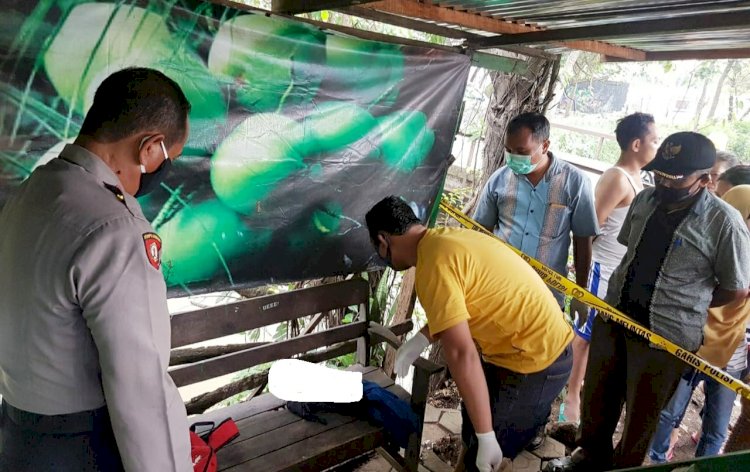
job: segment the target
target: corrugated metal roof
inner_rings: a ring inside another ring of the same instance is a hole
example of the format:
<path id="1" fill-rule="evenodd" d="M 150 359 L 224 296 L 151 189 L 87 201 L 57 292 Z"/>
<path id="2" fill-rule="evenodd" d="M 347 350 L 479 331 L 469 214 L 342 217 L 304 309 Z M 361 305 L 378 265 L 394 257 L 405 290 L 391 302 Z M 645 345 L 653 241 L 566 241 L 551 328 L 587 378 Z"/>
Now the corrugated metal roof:
<path id="1" fill-rule="evenodd" d="M 706 28 L 710 27 L 712 15 L 720 13 L 750 12 L 750 2 L 733 0 L 650 0 L 610 0 L 606 1 L 582 0 L 429 0 L 425 2 L 444 8 L 449 8 L 550 30 L 619 24 L 632 22 L 686 17 L 698 15 L 705 19 Z M 741 48 L 750 48 L 750 24 L 737 27 L 712 30 L 700 30 L 666 33 L 657 32 L 623 38 L 598 38 L 609 43 L 650 51 L 699 50 Z"/>

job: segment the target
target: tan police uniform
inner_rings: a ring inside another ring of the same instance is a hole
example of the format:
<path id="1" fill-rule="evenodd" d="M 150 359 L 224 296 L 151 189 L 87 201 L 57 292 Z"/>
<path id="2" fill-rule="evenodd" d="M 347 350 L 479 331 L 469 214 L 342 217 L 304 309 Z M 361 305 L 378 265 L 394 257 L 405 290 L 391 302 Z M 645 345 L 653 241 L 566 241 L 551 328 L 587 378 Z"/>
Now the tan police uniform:
<path id="1" fill-rule="evenodd" d="M 186 410 L 175 385 L 167 372 L 170 346 L 170 322 L 166 299 L 166 288 L 160 268 L 161 241 L 145 218 L 136 199 L 120 190 L 118 178 L 101 159 L 78 145 L 67 145 L 58 158 L 36 170 L 0 212 L 0 394 L 3 398 L 4 422 L 24 419 L 24 415 L 70 415 L 79 419 L 106 406 L 122 462 L 127 471 L 192 471 Z"/>

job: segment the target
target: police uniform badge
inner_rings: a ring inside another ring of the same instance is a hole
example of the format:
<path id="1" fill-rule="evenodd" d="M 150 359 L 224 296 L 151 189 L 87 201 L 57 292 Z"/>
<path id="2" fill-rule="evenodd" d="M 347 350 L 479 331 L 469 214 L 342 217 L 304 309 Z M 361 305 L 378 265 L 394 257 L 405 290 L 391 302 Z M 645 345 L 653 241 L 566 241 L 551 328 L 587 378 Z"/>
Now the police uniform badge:
<path id="1" fill-rule="evenodd" d="M 670 160 L 676 158 L 680 153 L 682 148 L 682 144 L 674 144 L 671 142 L 667 142 L 663 149 L 662 156 L 663 160 Z"/>
<path id="2" fill-rule="evenodd" d="M 144 244 L 148 261 L 155 269 L 160 270 L 161 260 L 161 252 L 162 242 L 160 237 L 155 233 L 150 232 L 143 234 Z"/>

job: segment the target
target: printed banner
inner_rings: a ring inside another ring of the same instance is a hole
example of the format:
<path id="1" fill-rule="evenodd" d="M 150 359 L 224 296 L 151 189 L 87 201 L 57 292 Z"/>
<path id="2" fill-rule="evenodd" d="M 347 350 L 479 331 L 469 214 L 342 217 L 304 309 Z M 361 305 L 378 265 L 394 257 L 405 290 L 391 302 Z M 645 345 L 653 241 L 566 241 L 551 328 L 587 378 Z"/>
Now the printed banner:
<path id="1" fill-rule="evenodd" d="M 73 142 L 98 85 L 112 72 L 135 65 L 160 70 L 180 84 L 192 105 L 189 142 L 161 188 L 138 200 L 161 240 L 161 267 L 172 296 L 364 271 L 377 263 L 363 217 L 373 204 L 388 194 L 402 195 L 425 222 L 434 207 L 447 166 L 469 68 L 469 57 L 440 50 L 371 41 L 322 30 L 304 22 L 197 1 L 150 1 L 84 2 L 73 0 L 0 0 L 0 76 L 0 207 L 35 168 L 57 157 L 64 144 Z"/>

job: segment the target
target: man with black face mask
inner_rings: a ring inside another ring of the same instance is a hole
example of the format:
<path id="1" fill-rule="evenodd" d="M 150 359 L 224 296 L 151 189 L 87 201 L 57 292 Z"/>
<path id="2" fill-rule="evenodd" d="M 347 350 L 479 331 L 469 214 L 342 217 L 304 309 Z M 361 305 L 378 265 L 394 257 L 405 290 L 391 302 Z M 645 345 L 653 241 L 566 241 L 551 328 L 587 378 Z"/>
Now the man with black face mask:
<path id="1" fill-rule="evenodd" d="M 159 71 L 135 68 L 118 71 L 101 82 L 75 142 L 65 147 L 58 158 L 36 169 L 0 212 L 0 396 L 0 471 L 112 471 L 125 470 L 171 472 L 192 470 L 187 415 L 180 395 L 167 372 L 170 349 L 170 326 L 165 283 L 160 269 L 161 241 L 144 216 L 136 198 L 157 187 L 188 138 L 188 114 L 191 106 L 177 84 Z"/>
<path id="2" fill-rule="evenodd" d="M 627 314 L 637 322 L 691 352 L 696 352 L 701 345 L 708 307 L 722 306 L 747 296 L 750 283 L 750 234 L 738 212 L 705 189 L 710 180 L 709 173 L 716 160 L 714 144 L 702 134 L 682 131 L 667 137 L 661 145 L 654 160 L 643 169 L 654 171 L 656 187 L 642 192 L 634 199 L 617 240 L 628 248 L 626 254 L 612 275 L 606 297 L 607 302 Z M 571 457 L 552 462 L 544 469 L 549 472 L 606 470 L 639 466 L 643 461 L 662 409 L 670 398 L 687 366 L 675 357 L 616 324 L 598 318 L 594 321 L 589 359 L 584 382 L 583 403 L 589 406 L 582 414 L 578 445 Z M 624 403 L 627 407 L 623 435 L 616 448 L 612 448 L 612 438 Z"/>

